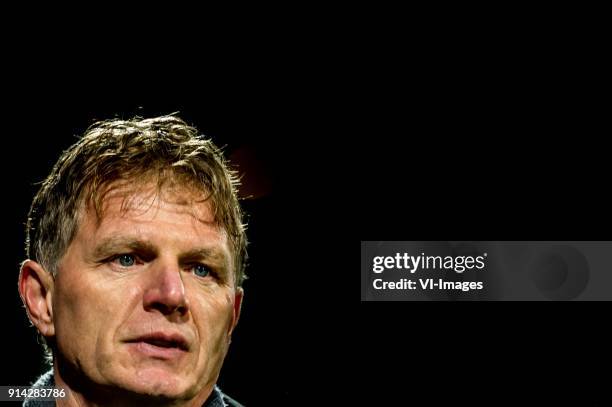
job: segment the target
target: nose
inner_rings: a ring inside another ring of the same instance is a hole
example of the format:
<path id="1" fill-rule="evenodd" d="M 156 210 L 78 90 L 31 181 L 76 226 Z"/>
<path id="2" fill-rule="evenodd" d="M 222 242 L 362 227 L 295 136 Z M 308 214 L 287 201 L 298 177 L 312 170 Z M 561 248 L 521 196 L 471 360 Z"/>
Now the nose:
<path id="1" fill-rule="evenodd" d="M 180 268 L 170 262 L 161 263 L 160 261 L 147 275 L 147 280 L 144 295 L 144 306 L 147 311 L 156 310 L 167 316 L 177 315 L 182 316 L 186 314 L 189 308 L 187 299 L 185 293 L 185 289 L 181 274 Z"/>

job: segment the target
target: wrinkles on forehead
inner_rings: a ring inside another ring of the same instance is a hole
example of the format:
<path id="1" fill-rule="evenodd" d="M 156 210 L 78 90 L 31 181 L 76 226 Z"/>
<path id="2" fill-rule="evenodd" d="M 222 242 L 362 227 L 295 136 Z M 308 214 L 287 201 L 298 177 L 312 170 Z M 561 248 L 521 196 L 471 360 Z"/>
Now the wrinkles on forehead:
<path id="1" fill-rule="evenodd" d="M 169 178 L 163 182 L 149 180 L 141 181 L 133 180 L 113 182 L 88 200 L 84 211 L 79 212 L 91 212 L 95 214 L 98 227 L 107 214 L 112 202 L 120 201 L 120 212 L 124 217 L 129 212 L 137 215 L 146 213 L 151 210 L 157 210 L 162 202 L 173 204 L 182 211 L 188 212 L 199 222 L 209 226 L 220 226 L 215 217 L 215 213 L 209 193 L 203 191 L 195 187 Z"/>

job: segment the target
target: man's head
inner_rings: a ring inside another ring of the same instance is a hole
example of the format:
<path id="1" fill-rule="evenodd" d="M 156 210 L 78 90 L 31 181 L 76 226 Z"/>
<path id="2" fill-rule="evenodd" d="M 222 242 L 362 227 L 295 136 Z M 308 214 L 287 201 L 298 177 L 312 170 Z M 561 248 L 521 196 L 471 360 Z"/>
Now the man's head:
<path id="1" fill-rule="evenodd" d="M 63 153 L 34 199 L 27 223 L 26 251 L 29 259 L 22 266 L 19 288 L 30 318 L 52 349 L 57 378 L 81 393 L 135 394 L 158 396 L 160 400 L 170 399 L 203 401 L 216 381 L 239 315 L 246 253 L 246 237 L 236 193 L 237 180 L 212 142 L 198 137 L 197 131 L 176 117 L 167 116 L 144 120 L 115 120 L 94 124 L 77 143 Z"/>

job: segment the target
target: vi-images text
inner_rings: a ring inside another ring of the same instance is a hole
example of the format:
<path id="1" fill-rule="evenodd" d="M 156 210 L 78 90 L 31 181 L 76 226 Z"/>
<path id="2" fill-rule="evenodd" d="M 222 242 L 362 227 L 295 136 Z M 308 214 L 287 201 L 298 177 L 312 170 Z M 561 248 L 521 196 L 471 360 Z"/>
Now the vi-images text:
<path id="1" fill-rule="evenodd" d="M 404 278 L 400 280 L 388 282 L 381 279 L 373 279 L 373 287 L 378 290 L 414 290 L 418 288 L 425 290 L 432 290 L 436 289 L 443 290 L 457 290 L 466 291 L 483 289 L 483 282 L 477 281 L 468 282 L 450 281 L 445 281 L 441 279 L 418 279 L 418 283 L 413 280 Z"/>

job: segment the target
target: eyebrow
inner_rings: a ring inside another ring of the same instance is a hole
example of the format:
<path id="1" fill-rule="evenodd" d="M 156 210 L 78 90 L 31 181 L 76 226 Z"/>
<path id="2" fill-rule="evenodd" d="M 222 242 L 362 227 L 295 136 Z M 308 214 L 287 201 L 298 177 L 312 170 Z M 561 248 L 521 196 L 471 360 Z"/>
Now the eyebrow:
<path id="1" fill-rule="evenodd" d="M 146 260 L 150 260 L 158 256 L 159 252 L 156 246 L 149 242 L 133 237 L 120 236 L 122 237 L 112 237 L 102 240 L 93 250 L 93 255 L 95 259 L 105 259 L 113 255 L 119 254 L 127 250 L 137 253 Z M 224 274 L 228 272 L 228 258 L 224 251 L 216 247 L 200 247 L 180 253 L 178 257 L 180 264 L 187 264 L 200 261 L 210 261 L 213 265 L 217 267 L 220 273 Z"/>
<path id="2" fill-rule="evenodd" d="M 110 237 L 99 242 L 93 250 L 93 256 L 96 258 L 102 258 L 118 253 L 127 249 L 151 256 L 156 256 L 158 252 L 154 245 L 136 238 L 128 237 Z"/>
<path id="3" fill-rule="evenodd" d="M 201 260 L 203 259 L 210 260 L 216 263 L 221 263 L 226 264 L 227 258 L 223 251 L 213 247 L 208 248 L 199 248 L 187 251 L 179 255 L 179 262 L 185 262 Z"/>

